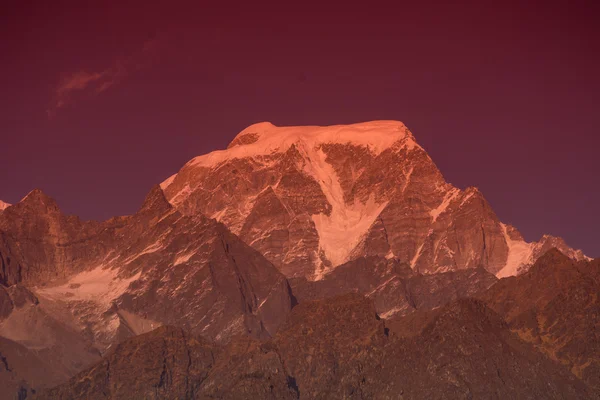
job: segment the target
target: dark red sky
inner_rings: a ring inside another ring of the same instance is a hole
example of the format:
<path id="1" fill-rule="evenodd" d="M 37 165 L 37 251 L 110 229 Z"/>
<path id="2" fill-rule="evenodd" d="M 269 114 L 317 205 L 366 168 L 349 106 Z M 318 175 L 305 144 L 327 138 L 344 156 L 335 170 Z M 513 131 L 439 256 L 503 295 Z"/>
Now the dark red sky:
<path id="1" fill-rule="evenodd" d="M 178 170 L 191 157 L 225 147 L 235 134 L 251 123 L 267 120 L 279 125 L 348 123 L 376 119 L 398 119 L 407 124 L 450 182 L 460 187 L 479 186 L 502 220 L 515 224 L 530 241 L 545 233 L 557 234 L 592 256 L 600 256 L 600 186 L 598 182 L 600 141 L 597 128 L 600 102 L 600 49 L 599 8 L 592 2 L 492 2 L 463 2 L 461 6 L 413 1 L 388 7 L 363 1 L 360 7 L 315 5 L 304 2 L 280 2 L 272 7 L 259 2 L 215 8 L 215 2 L 186 7 L 174 2 L 149 6 L 141 2 L 111 2 L 97 7 L 59 6 L 57 2 L 14 1 L 3 5 L 0 14 L 0 199 L 14 203 L 36 186 L 53 196 L 66 212 L 97 220 L 135 211 L 149 188 Z"/>

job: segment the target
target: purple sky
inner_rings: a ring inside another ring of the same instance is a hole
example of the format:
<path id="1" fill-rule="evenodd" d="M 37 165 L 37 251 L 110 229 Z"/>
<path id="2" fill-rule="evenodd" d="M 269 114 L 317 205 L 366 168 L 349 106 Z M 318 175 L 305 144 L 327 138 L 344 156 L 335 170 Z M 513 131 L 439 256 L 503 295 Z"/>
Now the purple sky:
<path id="1" fill-rule="evenodd" d="M 496 8 L 483 6 L 481 1 L 456 4 L 413 2 L 388 8 L 364 1 L 363 8 L 331 8 L 302 2 L 280 2 L 275 7 L 259 2 L 221 8 L 175 6 L 173 2 L 150 6 L 142 2 L 117 2 L 99 7 L 57 6 L 55 2 L 12 1 L 0 11 L 0 199 L 14 203 L 37 186 L 55 198 L 64 211 L 86 218 L 102 219 L 135 211 L 152 185 L 170 176 L 192 157 L 223 147 L 245 126 L 265 120 L 281 125 L 349 123 L 377 119 L 403 120 L 437 164 L 449 182 L 461 187 L 479 186 L 502 220 L 516 225 L 528 240 L 537 240 L 544 232 L 560 236 L 592 256 L 600 256 L 600 187 L 598 183 L 600 140 L 597 130 L 600 87 L 600 8 L 593 2 L 497 2 Z"/>

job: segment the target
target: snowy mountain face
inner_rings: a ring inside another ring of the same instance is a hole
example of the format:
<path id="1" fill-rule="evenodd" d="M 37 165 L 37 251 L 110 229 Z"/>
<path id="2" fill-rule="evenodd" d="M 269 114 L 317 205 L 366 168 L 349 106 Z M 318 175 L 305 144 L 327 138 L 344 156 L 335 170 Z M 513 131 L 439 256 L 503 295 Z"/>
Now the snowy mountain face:
<path id="1" fill-rule="evenodd" d="M 545 247 L 546 237 L 539 243 L 526 243 L 516 229 L 501 223 L 481 193 L 475 188 L 461 190 L 446 182 L 432 160 L 402 123 L 393 121 L 376 121 L 352 125 L 321 127 L 276 127 L 268 122 L 250 126 L 237 135 L 226 150 L 214 152 L 191 160 L 176 174 L 161 184 L 169 203 L 186 215 L 202 214 L 221 222 L 248 244 L 260 252 L 287 277 L 306 277 L 318 281 L 338 266 L 363 256 L 380 256 L 406 263 L 416 272 L 433 273 L 482 267 L 499 277 L 513 275 L 526 270 Z M 551 239 L 574 258 L 581 259 L 584 255 L 569 248 L 559 239 Z"/>
<path id="2" fill-rule="evenodd" d="M 10 204 L 5 202 L 1 200 L 0 201 L 0 211 L 2 211 L 9 207 L 10 205 Z"/>

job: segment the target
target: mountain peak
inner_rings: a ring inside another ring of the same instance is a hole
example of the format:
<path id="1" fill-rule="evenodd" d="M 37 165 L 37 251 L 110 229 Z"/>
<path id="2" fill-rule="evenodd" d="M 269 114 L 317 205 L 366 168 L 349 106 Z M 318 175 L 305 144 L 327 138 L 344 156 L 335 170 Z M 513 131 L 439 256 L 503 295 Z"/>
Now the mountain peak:
<path id="1" fill-rule="evenodd" d="M 564 269 L 571 271 L 574 270 L 574 260 L 562 252 L 557 247 L 553 247 L 538 258 L 532 266 L 530 270 L 530 274 L 547 274 L 551 271 L 555 272 Z"/>
<path id="2" fill-rule="evenodd" d="M 516 229 L 502 224 L 480 190 L 474 186 L 461 190 L 446 182 L 434 162 L 416 142 L 411 132 L 400 121 L 378 120 L 347 125 L 279 127 L 270 122 L 256 123 L 242 130 L 225 150 L 215 151 L 192 159 L 176 174 L 165 180 L 161 185 L 169 202 L 185 214 L 203 214 L 225 224 L 230 230 L 263 254 L 289 276 L 311 275 L 309 279 L 320 279 L 333 269 L 358 256 L 373 255 L 401 260 L 420 272 L 430 273 L 482 266 L 499 277 L 514 275 L 527 270 L 539 256 L 554 246 L 573 259 L 584 259 L 583 253 L 571 249 L 562 241 L 546 237 L 539 243 L 527 243 Z M 417 220 L 419 227 L 407 234 L 407 227 L 414 227 Z M 436 238 L 444 236 L 444 241 L 439 243 Z"/>
<path id="3" fill-rule="evenodd" d="M 56 202 L 53 198 L 49 196 L 40 189 L 36 188 L 30 192 L 24 197 L 21 200 L 18 204 L 21 205 L 25 205 L 33 207 L 44 206 L 47 210 L 51 210 L 59 211 L 59 208 Z"/>
<path id="4" fill-rule="evenodd" d="M 535 264 L 552 264 L 571 263 L 574 261 L 566 255 L 557 248 L 553 247 L 546 252 L 540 257 L 538 259 Z"/>
<path id="5" fill-rule="evenodd" d="M 260 122 L 251 125 L 246 128 L 239 133 L 227 147 L 229 149 L 239 145 L 244 145 L 253 143 L 257 141 L 262 134 L 277 128 L 275 125 L 270 122 Z"/>
<path id="6" fill-rule="evenodd" d="M 9 207 L 10 206 L 12 205 L 10 204 L 5 202 L 1 200 L 0 201 L 0 211 L 1 211 Z"/>
<path id="7" fill-rule="evenodd" d="M 49 198 L 49 196 L 43 192 L 41 188 L 35 188 L 28 193 L 23 197 L 21 201 L 23 201 L 27 199 Z"/>

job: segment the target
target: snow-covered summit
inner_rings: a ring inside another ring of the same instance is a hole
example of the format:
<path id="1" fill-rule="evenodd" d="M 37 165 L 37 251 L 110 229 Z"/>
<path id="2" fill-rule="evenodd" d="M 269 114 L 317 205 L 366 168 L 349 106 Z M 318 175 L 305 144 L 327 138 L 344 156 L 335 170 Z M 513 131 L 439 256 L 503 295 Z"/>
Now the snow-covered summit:
<path id="1" fill-rule="evenodd" d="M 293 145 L 301 146 L 311 150 L 316 149 L 323 144 L 349 144 L 368 148 L 370 152 L 376 155 L 398 143 L 412 148 L 417 145 L 412 135 L 402 122 L 396 121 L 381 120 L 345 125 L 321 126 L 300 126 L 278 127 L 269 122 L 263 122 L 251 125 L 237 135 L 226 150 L 217 151 L 197 157 L 190 161 L 188 165 L 211 167 L 229 159 L 251 157 L 271 154 L 285 151 Z"/>
<path id="2" fill-rule="evenodd" d="M 262 254 L 286 276 L 320 279 L 342 264 L 364 256 L 379 256 L 405 263 L 419 273 L 432 273 L 480 267 L 500 276 L 514 275 L 524 270 L 550 246 L 572 251 L 564 242 L 543 240 L 539 243 L 526 243 L 516 229 L 501 223 L 480 191 L 475 188 L 459 189 L 446 182 L 438 168 L 402 122 L 381 120 L 347 125 L 278 127 L 267 121 L 251 125 L 236 136 L 226 149 L 195 157 L 177 173 L 164 181 L 161 187 L 168 202 L 176 209 L 187 215 L 203 214 L 223 224 L 246 243 Z M 580 259 L 583 255 L 573 251 L 573 258 Z"/>

